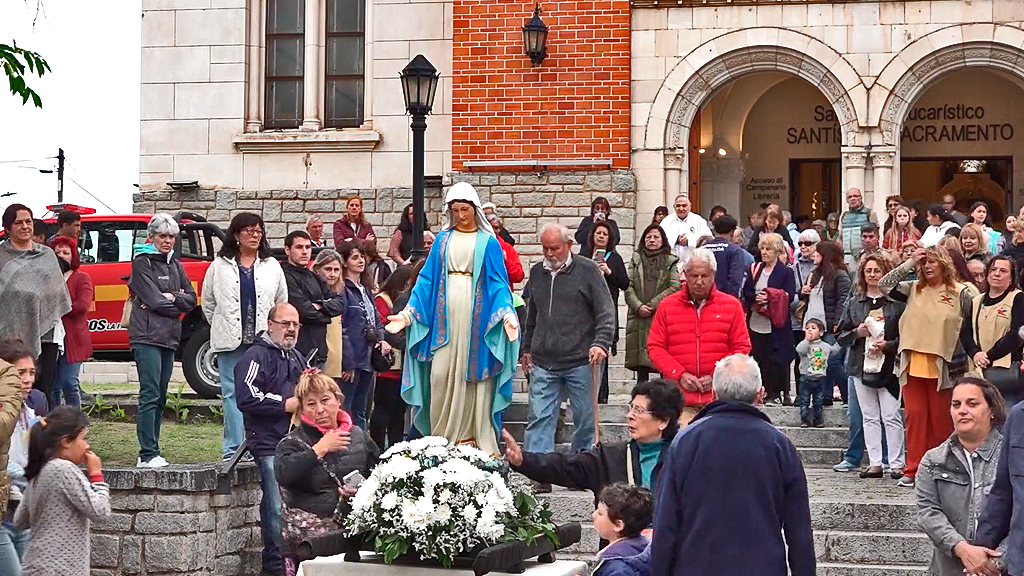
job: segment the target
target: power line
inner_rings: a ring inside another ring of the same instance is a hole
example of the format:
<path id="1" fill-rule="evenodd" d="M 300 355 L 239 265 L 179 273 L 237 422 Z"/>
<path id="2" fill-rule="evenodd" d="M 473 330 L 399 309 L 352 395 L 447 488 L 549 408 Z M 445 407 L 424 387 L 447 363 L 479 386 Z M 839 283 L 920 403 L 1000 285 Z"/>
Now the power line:
<path id="1" fill-rule="evenodd" d="M 31 159 L 11 160 L 0 160 L 0 164 L 23 163 L 37 162 L 42 160 L 55 159 L 57 156 L 50 156 L 52 157 L 35 158 Z"/>
<path id="2" fill-rule="evenodd" d="M 66 178 L 95 200 L 101 204 L 116 215 L 118 212 L 104 202 L 68 175 L 65 175 Z"/>

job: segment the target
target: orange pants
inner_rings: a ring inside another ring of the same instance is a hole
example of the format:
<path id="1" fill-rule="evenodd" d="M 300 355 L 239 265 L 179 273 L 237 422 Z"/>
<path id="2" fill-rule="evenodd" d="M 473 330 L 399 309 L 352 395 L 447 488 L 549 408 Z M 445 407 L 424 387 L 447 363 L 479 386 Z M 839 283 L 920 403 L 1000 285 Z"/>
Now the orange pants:
<path id="1" fill-rule="evenodd" d="M 953 389 L 937 390 L 937 380 L 908 376 L 906 384 L 902 388 L 905 410 L 906 450 L 906 466 L 904 473 L 908 476 L 915 476 L 920 462 L 926 451 L 939 445 L 953 433 L 953 426 L 950 408 Z"/>

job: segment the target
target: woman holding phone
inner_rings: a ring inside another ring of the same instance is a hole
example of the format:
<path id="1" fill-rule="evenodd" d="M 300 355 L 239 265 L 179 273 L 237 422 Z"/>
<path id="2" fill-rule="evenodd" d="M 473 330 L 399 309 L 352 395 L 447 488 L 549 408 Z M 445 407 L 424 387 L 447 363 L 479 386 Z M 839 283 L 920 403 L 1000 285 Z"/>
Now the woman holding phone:
<path id="1" fill-rule="evenodd" d="M 592 259 L 598 266 L 605 278 L 614 305 L 618 306 L 619 292 L 629 287 L 629 277 L 623 260 L 615 251 L 612 242 L 613 227 L 607 222 L 601 221 L 593 223 L 587 244 L 581 248 L 580 256 Z M 608 393 L 608 380 L 607 363 L 604 364 L 602 382 L 599 389 L 598 398 L 599 403 L 607 403 Z M 611 355 L 617 354 L 618 322 L 616 313 L 615 335 L 613 336 Z"/>

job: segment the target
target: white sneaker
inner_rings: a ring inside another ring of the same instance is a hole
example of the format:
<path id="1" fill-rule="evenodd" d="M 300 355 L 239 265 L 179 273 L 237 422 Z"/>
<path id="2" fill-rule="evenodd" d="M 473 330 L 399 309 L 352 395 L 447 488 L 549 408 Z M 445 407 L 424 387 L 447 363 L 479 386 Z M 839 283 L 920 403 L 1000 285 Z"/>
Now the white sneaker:
<path id="1" fill-rule="evenodd" d="M 166 459 L 161 456 L 156 456 L 145 462 L 141 462 L 141 458 L 137 459 L 137 468 L 160 468 L 168 466 L 169 464 Z"/>

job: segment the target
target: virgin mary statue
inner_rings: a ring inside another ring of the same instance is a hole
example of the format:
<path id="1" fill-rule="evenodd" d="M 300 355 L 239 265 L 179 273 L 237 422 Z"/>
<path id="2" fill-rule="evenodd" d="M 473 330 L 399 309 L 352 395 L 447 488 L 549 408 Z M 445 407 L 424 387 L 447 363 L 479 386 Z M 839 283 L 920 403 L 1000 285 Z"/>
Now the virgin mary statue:
<path id="1" fill-rule="evenodd" d="M 457 183 L 450 188 L 445 198 L 447 222 L 438 235 L 411 292 L 409 303 L 403 311 L 389 318 L 388 330 L 394 333 L 407 328 L 406 351 L 402 380 L 401 396 L 413 409 L 413 423 L 421 433 L 442 436 L 453 442 L 471 442 L 488 454 L 497 454 L 502 411 L 511 403 L 513 376 L 519 353 L 518 324 L 500 245 L 482 210 L 478 194 L 469 183 Z"/>

